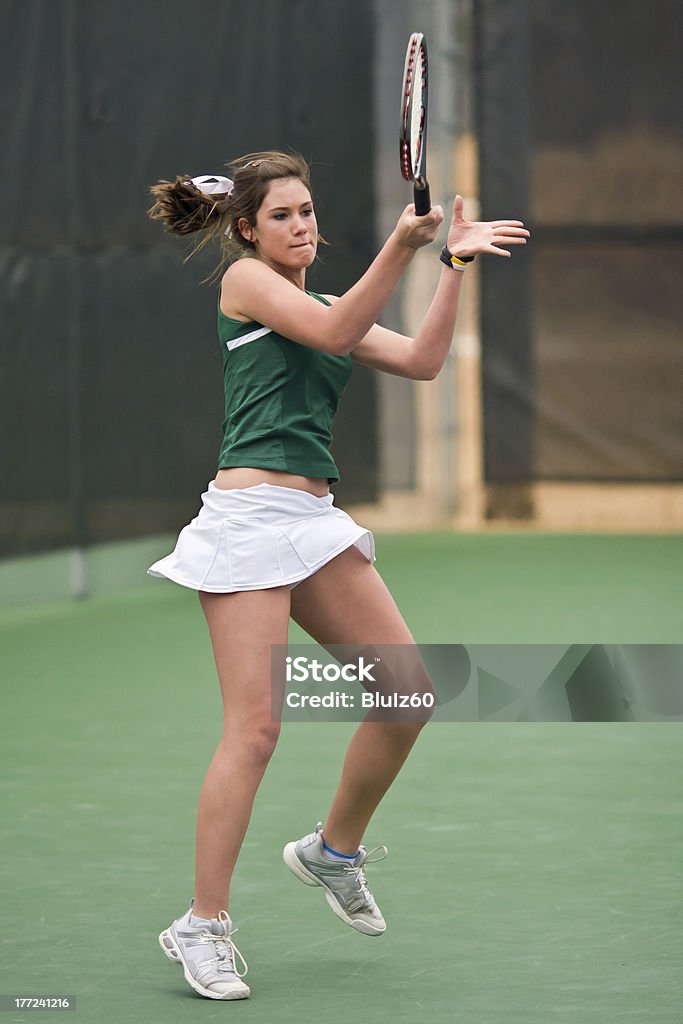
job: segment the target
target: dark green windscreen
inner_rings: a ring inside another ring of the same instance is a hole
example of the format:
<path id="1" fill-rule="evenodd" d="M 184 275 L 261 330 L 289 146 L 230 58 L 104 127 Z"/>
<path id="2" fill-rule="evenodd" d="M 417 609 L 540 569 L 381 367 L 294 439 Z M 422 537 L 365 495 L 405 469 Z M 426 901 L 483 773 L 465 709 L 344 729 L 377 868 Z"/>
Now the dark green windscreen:
<path id="1" fill-rule="evenodd" d="M 167 0 L 162 4 L 100 0 L 51 2 L 5 3 L 0 65 L 4 212 L 0 222 L 2 333 L 0 341 L 0 556 L 179 529 L 197 512 L 200 494 L 215 473 L 223 411 L 221 354 L 215 330 L 216 287 L 200 283 L 216 262 L 213 252 L 183 264 L 187 246 L 147 219 L 148 186 L 159 178 L 220 172 L 224 163 L 248 151 L 294 147 L 312 163 L 320 228 L 330 243 L 307 283 L 316 290 L 340 294 L 362 274 L 374 255 L 373 147 L 371 94 L 373 27 L 370 6 L 359 0 L 339 5 L 271 0 Z M 377 456 L 375 391 L 372 373 L 356 369 L 337 421 L 334 453 L 340 468 L 339 501 L 371 501 L 376 496 Z M 353 75 L 345 66 L 353 54 Z"/>

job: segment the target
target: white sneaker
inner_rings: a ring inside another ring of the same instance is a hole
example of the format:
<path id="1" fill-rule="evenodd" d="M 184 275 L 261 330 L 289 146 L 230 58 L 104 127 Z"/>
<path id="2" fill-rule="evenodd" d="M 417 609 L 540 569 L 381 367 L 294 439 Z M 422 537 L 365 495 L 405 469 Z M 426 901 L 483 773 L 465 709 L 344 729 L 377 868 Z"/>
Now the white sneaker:
<path id="1" fill-rule="evenodd" d="M 232 936 L 237 930 L 224 910 L 207 925 L 190 926 L 190 917 L 194 903 L 194 898 L 188 911 L 159 935 L 160 946 L 168 958 L 183 965 L 185 978 L 192 988 L 203 996 L 214 999 L 226 1000 L 248 998 L 251 990 L 242 980 L 248 970 L 246 962 L 232 941 Z M 233 961 L 236 954 L 244 967 L 240 974 Z"/>
<path id="2" fill-rule="evenodd" d="M 307 885 L 324 887 L 327 904 L 337 916 L 359 932 L 372 936 L 382 935 L 386 929 L 385 921 L 368 886 L 363 867 L 367 863 L 384 859 L 388 852 L 385 846 L 375 848 L 368 852 L 362 845 L 355 860 L 343 861 L 332 860 L 324 856 L 322 841 L 323 824 L 318 822 L 315 832 L 285 846 L 283 853 L 284 862 L 295 875 Z M 385 851 L 378 857 L 370 858 L 378 850 Z"/>

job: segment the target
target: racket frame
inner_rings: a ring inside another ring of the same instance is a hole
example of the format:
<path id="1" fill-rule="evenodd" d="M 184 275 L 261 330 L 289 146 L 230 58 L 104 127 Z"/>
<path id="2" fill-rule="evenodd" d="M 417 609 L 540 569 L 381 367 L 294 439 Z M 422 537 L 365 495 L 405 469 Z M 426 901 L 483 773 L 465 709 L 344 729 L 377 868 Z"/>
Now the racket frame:
<path id="1" fill-rule="evenodd" d="M 428 107 L 428 55 L 425 35 L 421 33 L 412 33 L 407 47 L 402 85 L 401 106 L 400 164 L 402 177 L 414 185 L 414 199 L 417 215 L 421 216 L 429 212 L 431 205 L 429 187 L 426 176 L 426 150 Z M 413 137 L 413 121 L 417 103 L 421 104 L 417 141 Z M 422 70 L 420 84 L 416 83 L 415 78 L 419 54 L 423 55 L 421 64 Z M 412 161 L 416 143 L 416 160 Z"/>

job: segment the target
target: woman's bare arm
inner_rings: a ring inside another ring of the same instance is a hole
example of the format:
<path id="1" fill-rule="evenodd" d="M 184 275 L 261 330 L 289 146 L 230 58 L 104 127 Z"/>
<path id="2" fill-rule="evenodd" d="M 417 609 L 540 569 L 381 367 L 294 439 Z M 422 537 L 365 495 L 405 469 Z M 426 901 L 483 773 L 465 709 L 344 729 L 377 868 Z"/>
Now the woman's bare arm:
<path id="1" fill-rule="evenodd" d="M 414 339 L 375 325 L 370 330 L 363 340 L 353 351 L 353 358 L 360 363 L 388 373 L 413 379 L 430 380 L 436 377 L 445 363 L 454 332 L 461 286 L 466 273 L 442 267 L 437 289 L 419 332 Z M 529 233 L 520 221 L 469 222 L 463 218 L 463 197 L 456 196 L 448 236 L 447 247 L 452 254 L 466 256 L 486 253 L 508 257 L 512 254 L 499 246 L 526 244 Z"/>
<path id="2" fill-rule="evenodd" d="M 395 287 L 411 261 L 417 249 L 433 241 L 443 218 L 442 210 L 436 206 L 425 217 L 417 218 L 411 205 L 403 212 L 395 230 L 362 278 L 331 307 L 325 307 L 258 259 L 243 259 L 231 266 L 223 277 L 222 304 L 249 319 L 269 327 L 291 340 L 334 354 L 347 355 L 360 343 L 383 310 Z"/>

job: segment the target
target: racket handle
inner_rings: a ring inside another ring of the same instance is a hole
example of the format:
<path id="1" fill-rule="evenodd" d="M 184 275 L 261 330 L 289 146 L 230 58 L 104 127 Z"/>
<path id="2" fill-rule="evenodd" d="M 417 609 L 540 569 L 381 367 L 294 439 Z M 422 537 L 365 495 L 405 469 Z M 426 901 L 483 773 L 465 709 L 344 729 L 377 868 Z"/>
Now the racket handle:
<path id="1" fill-rule="evenodd" d="M 430 212 L 431 208 L 431 203 L 429 185 L 425 183 L 423 188 L 414 187 L 414 203 L 417 216 L 423 216 Z"/>

